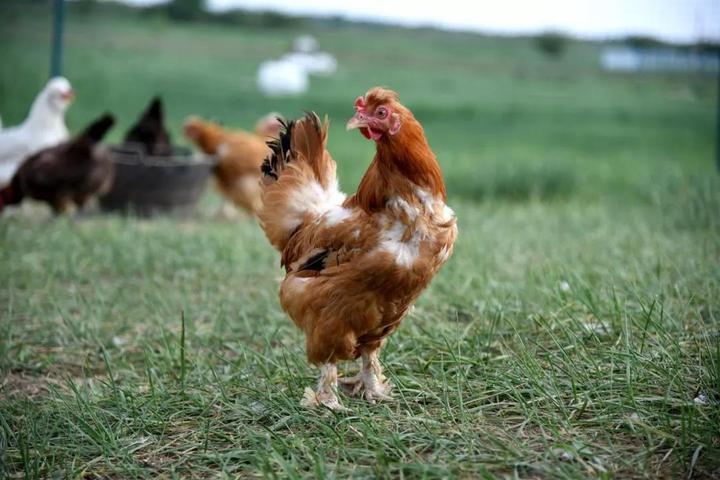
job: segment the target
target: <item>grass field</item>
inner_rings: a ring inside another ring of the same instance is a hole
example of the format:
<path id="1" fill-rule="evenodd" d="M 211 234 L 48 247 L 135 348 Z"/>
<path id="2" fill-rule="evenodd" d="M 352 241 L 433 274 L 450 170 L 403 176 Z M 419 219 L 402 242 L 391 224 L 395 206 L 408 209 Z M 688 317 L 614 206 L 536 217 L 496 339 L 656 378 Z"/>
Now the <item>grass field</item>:
<path id="1" fill-rule="evenodd" d="M 125 10 L 97 6 L 85 14 L 72 5 L 68 14 L 65 71 L 79 94 L 67 117 L 73 132 L 107 108 L 121 119 L 109 139 L 116 142 L 153 93 L 166 99 L 170 126 L 179 143 L 182 118 L 192 113 L 220 118 L 227 124 L 249 128 L 257 117 L 273 109 L 292 117 L 307 108 L 331 116 L 330 149 L 338 163 L 343 188 L 352 192 L 372 156 L 372 144 L 343 130 L 355 97 L 377 84 L 394 87 L 423 124 L 445 171 L 451 203 L 459 217 L 460 235 L 455 254 L 383 351 L 382 360 L 395 387 L 393 402 L 374 405 L 344 397 L 349 414 L 300 408 L 303 387 L 314 384 L 318 372 L 305 362 L 303 338 L 278 306 L 279 261 L 253 220 L 223 221 L 213 215 L 220 200 L 210 191 L 194 218 L 145 220 L 95 215 L 55 219 L 38 206 L 0 220 L 0 474 L 12 478 L 390 477 L 395 478 L 710 478 L 720 476 L 720 187 L 714 162 L 715 78 L 689 75 L 608 75 L 597 68 L 598 44 L 572 42 L 563 58 L 549 61 L 536 51 L 531 39 L 496 38 L 422 30 L 324 27 L 313 33 L 341 62 L 336 77 L 314 80 L 309 94 L 292 100 L 265 100 L 254 87 L 254 72 L 261 59 L 280 54 L 299 30 L 265 30 L 203 24 L 178 25 Z M 0 3 L 0 113 L 6 126 L 20 121 L 47 74 L 50 20 L 44 3 Z"/>

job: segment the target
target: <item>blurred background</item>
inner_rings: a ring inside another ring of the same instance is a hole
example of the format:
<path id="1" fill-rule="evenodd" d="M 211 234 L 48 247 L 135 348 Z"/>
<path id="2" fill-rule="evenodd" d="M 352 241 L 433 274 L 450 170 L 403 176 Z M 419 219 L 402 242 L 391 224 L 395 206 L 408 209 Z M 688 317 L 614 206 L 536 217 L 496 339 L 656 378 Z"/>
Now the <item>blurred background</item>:
<path id="1" fill-rule="evenodd" d="M 164 97 L 168 126 L 176 143 L 188 144 L 181 134 L 184 117 L 195 114 L 249 130 L 259 117 L 273 110 L 292 118 L 308 108 L 331 118 L 330 149 L 338 161 L 343 188 L 352 192 L 372 156 L 373 146 L 358 135 L 345 134 L 342 127 L 352 112 L 352 100 L 376 84 L 392 87 L 421 120 L 445 171 L 451 196 L 478 201 L 494 196 L 510 200 L 606 197 L 651 200 L 660 188 L 672 188 L 677 180 L 714 173 L 720 4 L 714 0 L 603 2 L 558 0 L 540 5 L 516 0 L 493 6 L 470 5 L 457 1 L 423 5 L 405 2 L 366 1 L 353 6 L 340 1 L 307 2 L 276 0 L 130 0 L 121 3 L 91 0 L 67 1 L 62 73 L 71 80 L 78 97 L 66 116 L 72 133 L 106 109 L 116 114 L 119 123 L 108 139 L 117 140 L 154 94 Z M 21 122 L 49 75 L 53 2 L 4 0 L 0 4 L 3 26 L 0 32 L 0 113 L 5 127 Z M 315 72 L 275 71 L 293 91 L 273 92 L 272 79 L 259 78 L 261 67 L 301 50 L 324 54 Z"/>
<path id="2" fill-rule="evenodd" d="M 215 478 L 221 469 L 226 477 L 319 478 L 719 478 L 720 352 L 720 178 L 718 174 L 718 55 L 720 4 L 719 0 L 504 0 L 500 2 L 367 0 L 192 0 L 116 2 L 78 0 L 66 2 L 62 71 L 77 94 L 65 117 L 72 135 L 109 110 L 118 120 L 104 142 L 117 144 L 156 94 L 163 99 L 165 123 L 176 146 L 194 148 L 182 132 L 187 116 L 196 115 L 249 131 L 269 111 L 292 118 L 309 109 L 330 117 L 329 145 L 345 192 L 353 192 L 374 154 L 373 142 L 345 129 L 355 98 L 376 85 L 391 87 L 420 120 L 443 169 L 460 232 L 453 255 L 384 350 L 382 362 L 397 388 L 396 403 L 372 406 L 348 402 L 354 415 L 332 417 L 297 409 L 303 386 L 314 384 L 317 372 L 305 360 L 305 341 L 278 305 L 279 260 L 251 215 L 228 219 L 216 214 L 223 199 L 208 180 L 197 213 L 184 218 L 88 214 L 53 218 L 46 205 L 29 202 L 0 216 L 0 472 L 12 478 Z M 0 113 L 4 128 L 21 123 L 50 74 L 54 0 L 0 0 Z"/>

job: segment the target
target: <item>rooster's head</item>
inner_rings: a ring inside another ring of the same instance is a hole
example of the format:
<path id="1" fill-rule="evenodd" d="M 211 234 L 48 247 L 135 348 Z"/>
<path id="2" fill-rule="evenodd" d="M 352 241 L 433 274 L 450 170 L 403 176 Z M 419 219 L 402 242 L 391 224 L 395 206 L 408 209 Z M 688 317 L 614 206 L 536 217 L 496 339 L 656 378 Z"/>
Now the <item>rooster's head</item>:
<path id="1" fill-rule="evenodd" d="M 354 105 L 356 112 L 346 125 L 347 130 L 358 128 L 365 138 L 377 141 L 397 134 L 400 130 L 404 117 L 409 111 L 399 103 L 397 94 L 393 91 L 381 87 L 377 87 L 370 90 L 363 96 L 357 98 Z"/>

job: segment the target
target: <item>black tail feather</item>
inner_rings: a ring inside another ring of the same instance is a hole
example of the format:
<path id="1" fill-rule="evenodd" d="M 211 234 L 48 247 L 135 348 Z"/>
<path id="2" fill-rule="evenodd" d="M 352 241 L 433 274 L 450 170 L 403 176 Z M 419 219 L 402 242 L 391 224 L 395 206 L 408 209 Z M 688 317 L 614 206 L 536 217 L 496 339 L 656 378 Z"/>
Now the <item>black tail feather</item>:
<path id="1" fill-rule="evenodd" d="M 101 141 L 108 131 L 114 124 L 115 120 L 114 116 L 106 112 L 102 117 L 96 120 L 89 126 L 85 129 L 84 135 L 91 140 L 92 143 L 96 143 Z"/>
<path id="2" fill-rule="evenodd" d="M 319 252 L 315 254 L 310 257 L 301 265 L 295 270 L 297 272 L 307 270 L 315 271 L 319 271 L 324 270 L 326 266 L 326 262 L 331 252 L 330 248 Z"/>
<path id="3" fill-rule="evenodd" d="M 161 120 L 163 115 L 162 106 L 162 100 L 159 96 L 155 96 L 152 100 L 150 105 L 147 110 L 144 116 L 156 119 Z"/>
<path id="4" fill-rule="evenodd" d="M 275 138 L 266 142 L 272 152 L 266 158 L 261 166 L 261 170 L 264 176 L 277 180 L 280 172 L 284 166 L 290 159 L 290 154 L 292 131 L 295 124 L 295 120 L 285 121 L 284 119 L 278 118 L 281 125 L 281 129 L 277 138 Z"/>
<path id="5" fill-rule="evenodd" d="M 266 158 L 261 167 L 261 170 L 264 176 L 277 180 L 286 163 L 290 162 L 294 154 L 291 149 L 293 129 L 298 122 L 311 122 L 314 128 L 319 132 L 322 128 L 320 118 L 313 112 L 305 110 L 305 114 L 300 119 L 287 121 L 281 117 L 277 117 L 281 127 L 278 137 L 266 142 L 272 152 Z"/>

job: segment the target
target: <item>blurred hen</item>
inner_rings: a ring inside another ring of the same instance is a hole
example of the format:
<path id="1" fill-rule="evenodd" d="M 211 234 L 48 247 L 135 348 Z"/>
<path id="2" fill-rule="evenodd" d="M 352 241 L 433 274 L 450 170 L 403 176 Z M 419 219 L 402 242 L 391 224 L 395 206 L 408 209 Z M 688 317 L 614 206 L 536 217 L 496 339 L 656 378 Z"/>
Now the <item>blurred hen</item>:
<path id="1" fill-rule="evenodd" d="M 255 214 L 261 205 L 260 167 L 270 150 L 265 142 L 278 133 L 280 124 L 277 119 L 266 116 L 257 122 L 255 134 L 236 129 L 232 130 L 225 129 L 218 124 L 195 117 L 191 117 L 185 122 L 184 129 L 185 135 L 206 154 L 217 156 L 218 162 L 214 170 L 214 179 L 219 190 L 224 197 L 251 214 Z"/>
<path id="2" fill-rule="evenodd" d="M 5 186 L 11 179 L 18 168 L 27 157 L 44 148 L 52 146 L 68 139 L 69 135 L 64 118 L 64 114 L 74 97 L 74 93 L 68 80 L 62 77 L 55 77 L 50 80 L 34 100 L 28 116 L 24 122 L 18 126 L 5 128 L 0 131 L 0 187 Z"/>
<path id="3" fill-rule="evenodd" d="M 340 380 L 352 395 L 362 392 L 369 401 L 389 398 L 390 385 L 382 372 L 379 355 L 384 339 L 394 331 L 420 294 L 451 255 L 457 232 L 455 214 L 445 203 L 445 186 L 439 165 L 427 142 L 422 126 L 391 90 L 375 88 L 355 101 L 356 112 L 347 125 L 347 129 L 358 128 L 364 137 L 375 141 L 376 153 L 355 194 L 347 198 L 339 191 L 335 163 L 326 149 L 327 127 L 315 114 L 308 114 L 298 121 L 289 123 L 273 146 L 273 153 L 263 165 L 265 186 L 258 218 L 271 244 L 281 252 L 281 262 L 287 272 L 280 288 L 280 304 L 305 335 L 307 357 L 311 363 L 322 365 L 322 373 L 316 391 L 307 390 L 302 403 L 311 406 L 321 404 L 336 409 L 343 408 L 335 393 L 338 381 L 337 365 L 339 361 L 362 358 L 362 367 L 358 375 Z"/>
<path id="4" fill-rule="evenodd" d="M 173 151 L 170 136 L 164 124 L 164 117 L 162 101 L 159 97 L 154 97 L 150 104 L 137 121 L 127 132 L 124 139 L 125 143 L 136 144 L 142 146 L 146 154 L 153 156 L 167 156 L 172 155 Z"/>
<path id="5" fill-rule="evenodd" d="M 74 204 L 81 209 L 92 196 L 104 193 L 110 188 L 114 175 L 114 166 L 106 150 L 98 145 L 107 132 L 114 123 L 114 116 L 105 114 L 90 125 L 80 134 L 70 140 L 38 152 L 27 159 L 17 171 L 8 185 L 0 191 L 0 212 L 6 205 L 19 204 L 25 197 L 47 202 L 56 214 L 64 213 L 70 205 Z"/>

